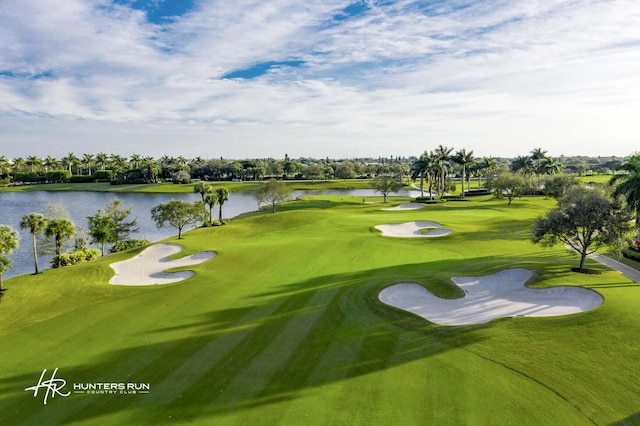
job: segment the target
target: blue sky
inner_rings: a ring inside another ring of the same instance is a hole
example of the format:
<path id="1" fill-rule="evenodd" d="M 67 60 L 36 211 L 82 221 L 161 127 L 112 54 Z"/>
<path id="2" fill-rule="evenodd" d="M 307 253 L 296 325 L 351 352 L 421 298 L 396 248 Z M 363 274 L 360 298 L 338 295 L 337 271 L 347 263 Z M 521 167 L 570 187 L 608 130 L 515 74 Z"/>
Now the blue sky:
<path id="1" fill-rule="evenodd" d="M 639 150 L 640 120 L 640 3 L 635 0 L 475 0 L 257 1 L 187 0 L 66 0 L 53 6 L 39 0 L 4 0 L 0 13 L 0 154 L 8 157 L 106 152 L 119 154 L 174 155 L 235 158 L 300 156 L 331 157 L 418 155 L 441 144 L 474 151 L 477 156 L 517 156 L 539 146 L 552 155 L 628 155 Z"/>

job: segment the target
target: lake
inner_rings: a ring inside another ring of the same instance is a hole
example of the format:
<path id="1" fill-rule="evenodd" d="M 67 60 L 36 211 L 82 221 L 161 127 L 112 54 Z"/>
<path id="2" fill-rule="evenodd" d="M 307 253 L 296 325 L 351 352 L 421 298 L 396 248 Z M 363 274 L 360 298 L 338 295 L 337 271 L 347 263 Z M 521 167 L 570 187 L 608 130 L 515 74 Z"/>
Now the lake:
<path id="1" fill-rule="evenodd" d="M 8 192 L 0 193 L 0 224 L 10 226 L 20 234 L 20 246 L 10 257 L 13 263 L 11 269 L 3 274 L 3 278 L 34 272 L 32 238 L 27 230 L 21 230 L 19 226 L 22 216 L 33 212 L 44 213 L 49 204 L 58 204 L 65 207 L 76 227 L 82 227 L 87 233 L 87 216 L 94 215 L 100 208 L 104 208 L 115 199 L 120 199 L 123 207 L 132 209 L 130 218 L 136 218 L 139 231 L 130 237 L 135 238 L 144 238 L 150 241 L 157 241 L 178 234 L 174 227 L 157 228 L 151 218 L 150 210 L 155 206 L 173 199 L 193 202 L 201 199 L 199 194 L 118 193 L 102 192 L 47 191 L 35 191 L 31 192 Z M 239 193 L 230 194 L 222 209 L 223 218 L 231 218 L 250 211 L 257 211 L 258 206 L 253 193 Z M 293 199 L 303 195 L 320 194 L 364 197 L 362 196 L 380 195 L 369 189 L 350 190 L 304 191 L 293 191 Z M 40 269 L 45 269 L 49 267 L 52 255 L 38 255 Z M 398 194 L 415 197 L 419 195 L 419 191 L 403 191 Z M 219 206 L 213 208 L 213 217 L 217 219 Z M 89 243 L 88 247 L 98 247 Z"/>

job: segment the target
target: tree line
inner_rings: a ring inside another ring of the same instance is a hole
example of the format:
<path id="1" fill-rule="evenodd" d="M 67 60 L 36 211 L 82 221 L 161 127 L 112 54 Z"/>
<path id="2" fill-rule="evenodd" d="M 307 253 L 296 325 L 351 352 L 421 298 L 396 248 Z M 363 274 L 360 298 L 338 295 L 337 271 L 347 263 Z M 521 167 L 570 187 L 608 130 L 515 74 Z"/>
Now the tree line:
<path id="1" fill-rule="evenodd" d="M 599 173 L 610 173 L 621 165 L 625 159 L 616 157 L 549 157 L 539 148 L 532 151 L 532 155 L 519 156 L 514 159 L 494 157 L 473 158 L 473 151 L 461 149 L 453 153 L 453 149 L 441 145 L 421 156 L 342 159 L 324 159 L 304 158 L 292 159 L 286 154 L 283 160 L 270 158 L 237 160 L 218 158 L 212 159 L 163 156 L 158 158 L 136 154 L 126 157 L 116 154 L 97 153 L 77 155 L 71 152 L 61 158 L 32 156 L 11 158 L 0 155 L 0 181 L 5 183 L 16 182 L 88 182 L 103 181 L 115 184 L 136 183 L 153 183 L 167 181 L 178 183 L 189 183 L 193 180 L 215 181 L 281 179 L 301 179 L 318 180 L 372 178 L 382 175 L 395 175 L 408 176 L 416 173 L 414 168 L 416 161 L 429 163 L 434 161 L 446 163 L 446 171 L 454 173 L 468 181 L 471 177 L 480 178 L 493 168 L 507 167 L 531 172 L 535 169 L 539 173 L 544 169 L 548 172 L 561 169 L 569 173 L 582 175 L 591 171 Z M 444 186 L 441 175 L 434 175 L 434 184 Z"/>

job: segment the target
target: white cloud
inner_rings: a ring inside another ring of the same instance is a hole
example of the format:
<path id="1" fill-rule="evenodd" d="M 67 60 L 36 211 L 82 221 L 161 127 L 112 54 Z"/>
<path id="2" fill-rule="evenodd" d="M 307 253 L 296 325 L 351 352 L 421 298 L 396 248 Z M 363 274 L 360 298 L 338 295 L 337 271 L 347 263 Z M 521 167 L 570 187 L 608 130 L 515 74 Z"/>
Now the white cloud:
<path id="1" fill-rule="evenodd" d="M 2 148 L 8 155 L 31 155 L 35 146 L 46 156 L 51 150 L 96 152 L 105 148 L 88 140 L 131 151 L 132 144 L 140 144 L 140 151 L 149 155 L 183 149 L 186 139 L 195 156 L 215 146 L 214 156 L 250 155 L 257 150 L 263 156 L 297 152 L 301 155 L 355 155 L 418 154 L 441 143 L 474 150 L 485 155 L 517 155 L 539 145 L 557 155 L 579 153 L 626 155 L 633 152 L 640 125 L 631 115 L 640 109 L 640 25 L 640 4 L 630 0 L 605 1 L 573 0 L 558 1 L 448 2 L 435 11 L 424 12 L 424 2 L 405 0 L 373 7 L 368 12 L 345 20 L 330 21 L 350 1 L 300 2 L 291 0 L 226 2 L 202 0 L 192 11 L 163 26 L 147 23 L 144 13 L 103 0 L 72 0 L 46 8 L 37 0 L 7 0 L 0 13 L 0 119 L 3 125 Z M 282 68 L 250 80 L 223 80 L 222 75 L 260 63 L 293 59 L 306 61 L 302 67 Z"/>

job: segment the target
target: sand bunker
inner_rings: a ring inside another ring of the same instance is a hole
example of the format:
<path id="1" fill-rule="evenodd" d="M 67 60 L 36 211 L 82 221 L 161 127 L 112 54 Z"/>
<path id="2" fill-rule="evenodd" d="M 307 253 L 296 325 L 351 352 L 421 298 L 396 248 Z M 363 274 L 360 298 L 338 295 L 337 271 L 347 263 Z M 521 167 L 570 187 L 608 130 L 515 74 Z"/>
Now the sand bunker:
<path id="1" fill-rule="evenodd" d="M 391 286 L 383 290 L 379 295 L 379 299 L 384 303 L 418 315 L 434 323 L 448 326 L 486 323 L 496 318 L 522 316 L 556 316 L 584 312 L 600 306 L 603 300 L 599 294 L 591 290 L 579 287 L 561 286 L 542 289 L 531 289 L 524 286 L 525 282 L 532 276 L 532 271 L 517 268 L 503 270 L 494 274 L 477 277 L 452 277 L 453 282 L 466 292 L 465 297 L 457 299 L 443 299 L 435 296 L 423 287 L 414 283 L 404 283 Z"/>
<path id="2" fill-rule="evenodd" d="M 425 207 L 421 204 L 413 203 L 407 203 L 409 204 L 404 204 L 391 208 L 387 208 L 381 210 L 390 211 L 401 211 L 416 210 L 424 208 Z"/>
<path id="3" fill-rule="evenodd" d="M 166 284 L 181 281 L 189 278 L 193 275 L 193 271 L 168 272 L 164 272 L 168 269 L 179 267 L 195 265 L 206 261 L 214 257 L 217 253 L 208 251 L 198 253 L 178 259 L 170 260 L 169 256 L 182 251 L 182 247 L 176 244 L 157 244 L 149 247 L 133 258 L 123 261 L 113 263 L 110 265 L 114 270 L 116 275 L 110 280 L 110 284 L 127 285 L 147 285 Z"/>
<path id="4" fill-rule="evenodd" d="M 414 222 L 410 222 L 401 224 L 388 224 L 375 226 L 375 228 L 381 231 L 383 236 L 387 236 L 405 238 L 428 237 L 438 237 L 450 234 L 453 231 L 446 229 L 434 229 L 433 231 L 423 232 L 420 230 L 430 228 L 442 228 L 442 225 L 436 222 L 426 221 L 418 221 Z"/>

